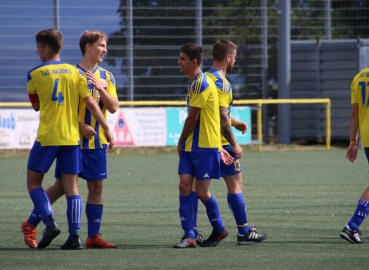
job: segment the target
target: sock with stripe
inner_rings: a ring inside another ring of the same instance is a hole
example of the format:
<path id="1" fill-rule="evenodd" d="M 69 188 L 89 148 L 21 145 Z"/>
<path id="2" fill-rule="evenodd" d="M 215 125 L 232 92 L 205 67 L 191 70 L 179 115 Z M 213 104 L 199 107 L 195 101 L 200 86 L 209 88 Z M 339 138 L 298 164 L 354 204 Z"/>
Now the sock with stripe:
<path id="1" fill-rule="evenodd" d="M 182 228 L 184 231 L 184 235 L 187 236 L 194 238 L 195 237 L 193 221 L 193 214 L 194 216 L 193 209 L 191 195 L 187 195 L 189 196 L 179 196 L 179 214 Z"/>
<path id="2" fill-rule="evenodd" d="M 351 230 L 357 230 L 364 220 L 368 214 L 369 212 L 369 202 L 365 200 L 359 200 L 358 203 L 358 205 L 351 219 L 348 224 Z"/>
<path id="3" fill-rule="evenodd" d="M 214 196 L 211 195 L 210 199 L 205 202 L 203 202 L 204 206 L 205 206 L 208 217 L 209 220 L 213 228 L 216 232 L 223 232 L 224 230 L 224 226 L 221 215 L 220 214 L 218 204 Z"/>
<path id="4" fill-rule="evenodd" d="M 96 234 L 99 234 L 102 220 L 103 209 L 103 205 L 97 205 L 86 203 L 85 211 L 87 219 L 88 235 L 88 237 L 91 237 Z"/>
<path id="5" fill-rule="evenodd" d="M 247 223 L 248 222 L 247 217 L 246 208 L 246 204 L 244 200 L 242 192 L 237 194 L 227 194 L 227 199 L 229 207 L 232 212 L 236 222 L 238 230 L 239 235 L 243 235 L 247 234 L 250 228 Z"/>
<path id="6" fill-rule="evenodd" d="M 75 240 L 76 236 L 78 236 L 80 231 L 80 227 L 82 215 L 82 200 L 80 196 L 81 195 L 72 195 L 67 198 L 67 216 L 69 232 L 70 234 L 69 239 L 74 240 Z"/>
<path id="7" fill-rule="evenodd" d="M 34 205 L 34 211 L 40 216 L 41 220 L 45 223 L 46 227 L 50 226 L 50 224 L 54 221 L 51 204 L 47 195 L 44 191 L 44 189 L 40 187 L 41 188 L 36 188 L 34 189 L 29 193 Z"/>
<path id="8" fill-rule="evenodd" d="M 35 210 L 34 208 L 31 214 L 28 219 L 28 223 L 32 224 L 32 225 L 36 226 L 41 222 L 41 218 L 40 217 Z"/>

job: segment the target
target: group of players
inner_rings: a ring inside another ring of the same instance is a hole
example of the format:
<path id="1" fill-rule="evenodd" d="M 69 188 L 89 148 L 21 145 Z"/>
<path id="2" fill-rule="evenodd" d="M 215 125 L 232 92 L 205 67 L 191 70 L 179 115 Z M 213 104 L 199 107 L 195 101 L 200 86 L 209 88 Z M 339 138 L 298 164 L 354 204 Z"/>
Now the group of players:
<path id="1" fill-rule="evenodd" d="M 32 106 L 36 111 L 40 111 L 40 122 L 37 137 L 30 153 L 27 166 L 27 186 L 34 208 L 28 219 L 23 222 L 21 227 L 26 245 L 32 248 L 44 249 L 60 234 L 60 229 L 55 221 L 51 205 L 64 194 L 67 201 L 67 214 L 69 237 L 61 249 L 82 249 L 83 246 L 79 237 L 82 213 L 82 200 L 79 194 L 77 182 L 78 176 L 86 180 L 88 193 L 85 211 L 87 218 L 88 235 L 85 248 L 117 248 L 116 244 L 110 243 L 103 239 L 100 234 L 103 210 L 102 197 L 103 181 L 107 176 L 106 148 L 113 148 L 113 137 L 106 121 L 106 110 L 113 114 L 119 108 L 114 77 L 110 72 L 98 66 L 107 51 L 107 36 L 99 31 L 86 31 L 82 34 L 79 43 L 83 58 L 76 66 L 60 61 L 60 52 L 63 42 L 62 34 L 53 28 L 37 32 L 36 38 L 37 51 L 43 63 L 28 72 L 27 89 Z M 233 103 L 232 88 L 225 76 L 227 72 L 232 71 L 237 53 L 237 46 L 227 39 L 217 40 L 213 47 L 213 67 L 205 73 L 200 68 L 203 56 L 202 46 L 192 43 L 185 44 L 181 49 L 178 62 L 180 69 L 190 80 L 187 99 L 188 115 L 178 142 L 177 151 L 179 155 L 179 217 L 184 234 L 181 240 L 173 248 L 202 247 L 215 247 L 223 239 L 228 236 L 228 231 L 223 222 L 216 199 L 209 191 L 211 180 L 223 177 L 228 188 L 227 201 L 235 220 L 238 231 L 237 244 L 244 245 L 260 242 L 268 238 L 267 234 L 257 232 L 255 226 L 249 225 L 242 190 L 242 173 L 240 159 L 243 152 L 232 131 L 232 126 L 245 133 L 247 129 L 246 123 L 232 118 L 231 109 Z M 341 237 L 353 243 L 361 243 L 365 242 L 359 235 L 358 228 L 369 212 L 369 188 L 364 193 L 352 218 L 342 231 Z M 353 116 L 351 118 L 350 145 L 346 156 L 353 162 L 357 154 L 356 142 L 359 126 L 365 126 L 362 114 L 358 113 L 364 110 L 360 104 L 361 95 L 356 94 L 362 85 L 354 86 L 355 78 L 352 87 Z M 197 229 L 198 198 L 204 204 L 208 218 L 213 230 L 210 236 L 205 240 Z M 50 168 L 55 159 L 55 183 L 45 190 L 41 187 L 43 176 Z M 41 240 L 37 242 L 37 225 L 42 221 L 46 226 Z M 369 150 L 364 149 L 369 161 Z M 363 140 L 365 146 L 369 143 Z"/>

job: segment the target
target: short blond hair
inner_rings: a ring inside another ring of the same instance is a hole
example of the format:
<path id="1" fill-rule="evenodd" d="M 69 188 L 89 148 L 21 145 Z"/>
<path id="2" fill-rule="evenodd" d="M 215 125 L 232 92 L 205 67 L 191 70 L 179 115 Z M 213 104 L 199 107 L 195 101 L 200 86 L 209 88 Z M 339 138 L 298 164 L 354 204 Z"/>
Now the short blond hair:
<path id="1" fill-rule="evenodd" d="M 85 53 L 85 49 L 87 44 L 92 44 L 96 42 L 97 41 L 104 40 L 107 42 L 108 42 L 108 38 L 106 34 L 100 31 L 96 30 L 86 30 L 81 36 L 79 42 L 80 49 L 83 56 Z"/>

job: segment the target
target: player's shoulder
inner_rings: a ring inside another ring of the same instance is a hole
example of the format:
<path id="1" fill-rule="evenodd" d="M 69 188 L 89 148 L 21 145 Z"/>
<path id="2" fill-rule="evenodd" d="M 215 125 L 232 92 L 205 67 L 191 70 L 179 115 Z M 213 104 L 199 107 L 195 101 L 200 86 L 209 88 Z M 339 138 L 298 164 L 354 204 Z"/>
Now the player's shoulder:
<path id="1" fill-rule="evenodd" d="M 354 80 L 356 80 L 362 78 L 369 78 L 369 68 L 364 68 L 366 69 L 363 69 L 355 75 Z"/>
<path id="2" fill-rule="evenodd" d="M 52 61 L 44 62 L 28 71 L 27 75 L 29 80 L 32 78 L 35 73 L 37 74 L 41 74 L 43 75 L 41 76 L 45 76 L 53 74 L 64 74 L 66 73 L 71 74 L 73 69 L 73 66 L 69 64 L 59 60 L 55 61 Z M 42 68 L 42 73 L 37 72 L 41 70 Z"/>

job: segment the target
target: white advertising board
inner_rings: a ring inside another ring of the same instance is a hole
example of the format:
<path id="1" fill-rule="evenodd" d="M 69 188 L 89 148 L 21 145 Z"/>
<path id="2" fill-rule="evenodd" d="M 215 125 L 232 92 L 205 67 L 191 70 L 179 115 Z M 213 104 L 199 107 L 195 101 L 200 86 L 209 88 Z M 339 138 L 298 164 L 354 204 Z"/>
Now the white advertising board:
<path id="1" fill-rule="evenodd" d="M 114 115 L 108 114 L 108 122 L 114 136 L 114 146 L 166 146 L 166 108 L 124 108 L 118 110 Z"/>

